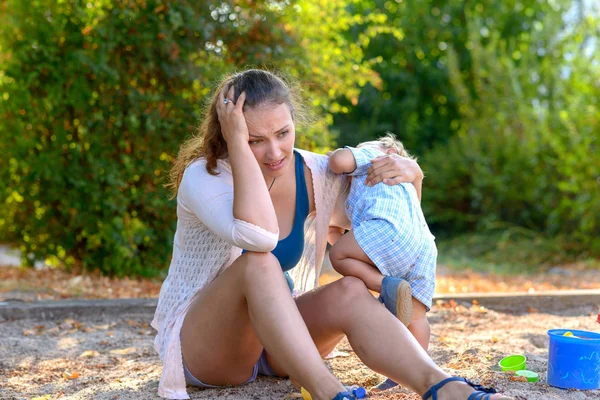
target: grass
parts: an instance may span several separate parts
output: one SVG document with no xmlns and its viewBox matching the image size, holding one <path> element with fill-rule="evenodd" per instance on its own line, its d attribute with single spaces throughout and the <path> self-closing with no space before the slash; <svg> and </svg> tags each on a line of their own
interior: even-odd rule
<svg viewBox="0 0 600 400">
<path fill-rule="evenodd" d="M 438 248 L 439 252 L 438 263 L 443 264 L 451 269 L 458 270 L 470 269 L 479 272 L 491 272 L 503 275 L 511 275 L 543 272 L 557 266 L 563 266 L 575 264 L 586 269 L 600 269 L 600 258 L 578 244 L 561 237 L 555 237 L 549 238 L 521 228 L 510 228 L 500 231 L 494 231 L 463 235 L 457 237 L 438 240 Z"/>
</svg>

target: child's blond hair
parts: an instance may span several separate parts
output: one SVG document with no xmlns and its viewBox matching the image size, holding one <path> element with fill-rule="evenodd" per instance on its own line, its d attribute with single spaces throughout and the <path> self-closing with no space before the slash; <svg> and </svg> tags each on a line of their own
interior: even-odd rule
<svg viewBox="0 0 600 400">
<path fill-rule="evenodd" d="M 399 155 L 403 157 L 411 159 L 416 160 L 416 158 L 408 153 L 404 147 L 403 143 L 399 140 L 396 137 L 393 133 L 388 132 L 385 136 L 378 138 L 377 140 L 364 142 L 361 143 L 357 146 L 358 148 L 369 145 L 382 146 L 385 150 L 392 149 Z"/>
</svg>

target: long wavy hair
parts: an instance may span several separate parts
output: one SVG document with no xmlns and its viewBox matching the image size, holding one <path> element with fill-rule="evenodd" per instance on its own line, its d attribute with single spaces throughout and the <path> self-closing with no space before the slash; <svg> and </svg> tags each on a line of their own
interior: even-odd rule
<svg viewBox="0 0 600 400">
<path fill-rule="evenodd" d="M 227 144 L 223 137 L 216 109 L 220 92 L 225 88 L 234 88 L 234 96 L 232 100 L 236 103 L 240 94 L 245 90 L 246 96 L 244 109 L 267 105 L 277 105 L 286 103 L 289 107 L 292 118 L 296 124 L 308 120 L 308 113 L 305 105 L 301 100 L 300 86 L 291 79 L 282 74 L 258 69 L 249 69 L 242 72 L 226 75 L 217 86 L 203 113 L 200 125 L 196 130 L 194 136 L 183 143 L 170 171 L 169 180 L 166 186 L 172 193 L 173 197 L 176 196 L 185 168 L 192 162 L 201 157 L 206 158 L 206 170 L 213 175 L 218 175 L 217 166 L 217 160 L 228 158 Z"/>
</svg>

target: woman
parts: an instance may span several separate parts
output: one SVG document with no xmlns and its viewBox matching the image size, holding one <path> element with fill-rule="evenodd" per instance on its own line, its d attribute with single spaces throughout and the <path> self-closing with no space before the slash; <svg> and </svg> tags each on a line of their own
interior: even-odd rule
<svg viewBox="0 0 600 400">
<path fill-rule="evenodd" d="M 217 387 L 251 382 L 259 374 L 291 377 L 310 392 L 315 400 L 353 398 L 326 367 L 321 359 L 346 335 L 357 354 L 366 365 L 423 395 L 432 387 L 431 397 L 441 399 L 467 399 L 475 389 L 463 381 L 444 381 L 450 376 L 436 366 L 404 326 L 375 299 L 358 278 L 346 277 L 323 287 L 308 291 L 317 286 L 329 228 L 348 226 L 342 206 L 346 179 L 327 170 L 327 156 L 294 150 L 295 126 L 299 116 L 297 98 L 284 81 L 271 73 L 259 70 L 248 70 L 225 79 L 217 89 L 200 128 L 200 136 L 183 145 L 172 172 L 172 188 L 177 190 L 177 228 L 169 274 L 162 287 L 153 326 L 159 331 L 154 344 L 164 364 L 158 394 L 168 398 L 188 398 L 185 383 L 202 387 Z M 419 191 L 423 173 L 413 160 L 387 156 L 374 161 L 368 179 L 370 184 L 412 182 Z M 286 274 L 302 294 L 293 299 Z"/>
</svg>

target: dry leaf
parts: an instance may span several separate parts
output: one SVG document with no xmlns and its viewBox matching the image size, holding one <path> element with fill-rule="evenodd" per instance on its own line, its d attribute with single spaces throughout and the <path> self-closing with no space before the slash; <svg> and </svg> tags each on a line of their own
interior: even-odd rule
<svg viewBox="0 0 600 400">
<path fill-rule="evenodd" d="M 335 350 L 333 350 L 330 354 L 325 357 L 327 359 L 332 359 L 340 357 L 347 357 L 351 355 L 347 352 Z"/>
<path fill-rule="evenodd" d="M 136 352 L 137 351 L 135 347 L 129 347 L 131 348 L 127 348 L 112 350 L 111 349 L 110 354 L 123 355 L 131 354 Z"/>
<path fill-rule="evenodd" d="M 65 379 L 72 380 L 77 378 L 80 376 L 78 372 L 74 372 L 70 373 L 69 371 L 65 371 L 62 373 L 62 377 Z"/>
<path fill-rule="evenodd" d="M 94 350 L 86 350 L 78 357 L 83 358 L 89 358 L 99 356 L 99 352 Z"/>
<path fill-rule="evenodd" d="M 526 377 L 522 376 L 518 376 L 514 375 L 510 377 L 510 380 L 516 382 L 528 382 Z"/>
<path fill-rule="evenodd" d="M 539 313 L 539 309 L 529 306 L 527 309 L 528 313 Z"/>
<path fill-rule="evenodd" d="M 493 343 L 497 343 L 499 342 L 499 338 L 495 336 L 492 336 L 491 340 Z"/>
<path fill-rule="evenodd" d="M 94 328 L 101 330 L 107 330 L 109 329 L 109 325 L 107 324 L 103 324 L 105 325 L 94 325 Z"/>
<path fill-rule="evenodd" d="M 51 399 L 51 395 L 50 394 L 46 394 L 46 395 L 35 397 L 30 400 L 49 400 Z"/>
<path fill-rule="evenodd" d="M 37 325 L 32 328 L 32 329 L 22 331 L 24 336 L 35 335 L 41 335 L 45 329 L 45 326 L 43 325 Z"/>
</svg>

